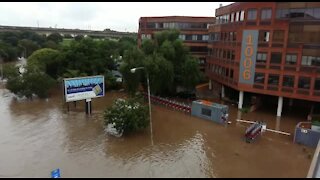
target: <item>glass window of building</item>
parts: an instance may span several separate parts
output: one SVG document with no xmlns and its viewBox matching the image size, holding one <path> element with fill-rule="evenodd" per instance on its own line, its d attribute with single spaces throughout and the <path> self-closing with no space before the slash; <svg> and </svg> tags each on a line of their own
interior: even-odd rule
<svg viewBox="0 0 320 180">
<path fill-rule="evenodd" d="M 269 42 L 270 32 L 269 31 L 265 31 L 261 30 L 263 31 L 259 31 L 259 42 Z"/>
<path fill-rule="evenodd" d="M 271 85 L 279 85 L 279 75 L 276 75 L 270 74 L 268 80 L 268 84 Z"/>
<path fill-rule="evenodd" d="M 231 13 L 231 17 L 230 22 L 234 22 L 234 20 L 235 14 L 233 13 Z"/>
<path fill-rule="evenodd" d="M 203 41 L 208 41 L 209 39 L 209 35 L 203 35 L 202 38 Z"/>
<path fill-rule="evenodd" d="M 237 32 L 234 32 L 233 35 L 233 41 L 236 41 Z"/>
<path fill-rule="evenodd" d="M 282 58 L 282 53 L 277 53 L 273 52 L 272 54 L 271 52 L 271 56 L 270 63 L 273 64 L 281 64 Z"/>
<path fill-rule="evenodd" d="M 290 9 L 290 18 L 304 18 L 304 15 L 305 9 L 301 8 L 296 8 L 294 9 Z"/>
<path fill-rule="evenodd" d="M 298 88 L 306 89 L 310 89 L 310 78 L 306 77 L 299 77 L 298 86 Z"/>
<path fill-rule="evenodd" d="M 285 62 L 286 64 L 295 65 L 297 61 L 297 55 L 295 54 L 287 54 L 286 57 L 286 61 Z"/>
<path fill-rule="evenodd" d="M 149 22 L 148 24 L 147 22 L 147 28 L 155 28 L 155 23 L 153 23 Z"/>
<path fill-rule="evenodd" d="M 314 12 L 313 10 L 314 16 L 315 18 L 320 19 L 320 8 L 314 8 Z"/>
<path fill-rule="evenodd" d="M 302 58 L 301 65 L 306 66 L 320 66 L 320 57 L 310 56 L 302 56 Z"/>
<path fill-rule="evenodd" d="M 320 79 L 316 79 L 315 82 L 315 90 L 319 91 L 320 89 Z"/>
<path fill-rule="evenodd" d="M 186 36 L 185 34 L 185 39 L 189 41 L 193 40 L 192 39 L 192 35 L 188 34 Z"/>
<path fill-rule="evenodd" d="M 200 41 L 202 40 L 202 35 L 197 35 L 197 40 Z"/>
<path fill-rule="evenodd" d="M 231 60 L 235 60 L 235 51 L 233 49 L 231 52 Z"/>
<path fill-rule="evenodd" d="M 180 34 L 179 37 L 179 39 L 184 40 L 186 40 L 186 36 L 184 34 Z"/>
<path fill-rule="evenodd" d="M 255 9 L 249 9 L 247 13 L 247 20 L 256 20 L 257 16 L 257 10 Z"/>
<path fill-rule="evenodd" d="M 240 17 L 239 21 L 244 21 L 245 13 L 245 11 L 243 10 L 241 11 L 240 12 Z"/>
<path fill-rule="evenodd" d="M 233 79 L 234 75 L 234 70 L 232 69 L 230 69 L 230 78 Z"/>
<path fill-rule="evenodd" d="M 286 87 L 294 87 L 294 76 L 285 75 L 284 77 L 283 75 L 283 86 Z"/>
<path fill-rule="evenodd" d="M 276 42 L 283 42 L 284 40 L 285 32 L 282 30 L 277 30 L 273 31 L 273 41 Z"/>
<path fill-rule="evenodd" d="M 267 53 L 263 53 L 259 52 L 257 54 L 256 62 L 259 63 L 266 63 L 267 59 Z"/>
<path fill-rule="evenodd" d="M 257 83 L 264 84 L 265 76 L 265 74 L 263 73 L 255 73 L 254 82 L 255 83 Z"/>
<path fill-rule="evenodd" d="M 271 19 L 272 13 L 272 9 L 270 8 L 268 9 L 262 9 L 261 12 L 261 19 L 264 20 Z"/>
<path fill-rule="evenodd" d="M 197 40 L 197 35 L 192 35 L 192 40 L 195 41 Z"/>
<path fill-rule="evenodd" d="M 235 22 L 238 22 L 239 20 L 240 15 L 239 17 L 240 14 L 239 13 L 241 12 L 236 12 L 235 17 L 236 15 L 235 20 Z"/>
</svg>

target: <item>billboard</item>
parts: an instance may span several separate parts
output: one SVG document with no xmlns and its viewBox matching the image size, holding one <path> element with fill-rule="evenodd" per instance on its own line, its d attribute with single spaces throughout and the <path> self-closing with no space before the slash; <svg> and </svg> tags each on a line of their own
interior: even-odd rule
<svg viewBox="0 0 320 180">
<path fill-rule="evenodd" d="M 239 83 L 253 85 L 254 81 L 255 69 L 257 50 L 258 34 L 258 30 L 243 30 L 243 34 L 241 52 L 240 66 L 239 77 Z"/>
<path fill-rule="evenodd" d="M 87 77 L 69 78 L 64 79 L 64 84 L 65 98 L 66 102 L 76 101 L 81 100 L 95 98 L 99 97 L 103 97 L 105 93 L 104 78 L 104 76 L 91 76 Z"/>
</svg>

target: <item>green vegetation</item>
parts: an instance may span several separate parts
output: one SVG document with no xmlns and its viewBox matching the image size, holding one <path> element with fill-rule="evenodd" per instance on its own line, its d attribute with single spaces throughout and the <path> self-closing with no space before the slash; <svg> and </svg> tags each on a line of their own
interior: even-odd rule
<svg viewBox="0 0 320 180">
<path fill-rule="evenodd" d="M 147 127 L 148 127 L 149 123 L 148 111 L 148 107 L 144 105 L 142 101 L 138 99 L 127 99 L 129 100 L 121 99 L 117 99 L 113 104 L 113 105 L 105 110 L 104 117 L 104 125 L 106 126 L 111 125 L 116 129 L 119 134 L 126 134 L 132 132 L 141 130 Z"/>
<path fill-rule="evenodd" d="M 185 89 L 185 91 L 193 91 L 195 87 L 201 80 L 205 76 L 200 72 L 197 59 L 191 56 L 189 49 L 185 46 L 179 38 L 179 31 L 176 30 L 164 31 L 156 33 L 153 40 L 143 40 L 141 50 L 136 48 L 131 48 L 124 53 L 123 63 L 120 70 L 123 75 L 125 84 L 129 94 L 133 94 L 137 91 L 138 85 L 137 80 L 140 80 L 144 87 L 146 87 L 146 74 L 143 70 L 135 73 L 130 73 L 130 69 L 136 67 L 143 66 L 150 77 L 150 87 L 153 94 L 169 96 L 177 93 L 177 88 L 179 87 Z"/>
</svg>

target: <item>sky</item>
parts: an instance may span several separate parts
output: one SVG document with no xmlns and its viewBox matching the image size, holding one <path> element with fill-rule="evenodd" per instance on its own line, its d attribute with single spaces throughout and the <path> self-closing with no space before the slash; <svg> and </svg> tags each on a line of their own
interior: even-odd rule
<svg viewBox="0 0 320 180">
<path fill-rule="evenodd" d="M 221 3 L 223 6 L 233 3 L 231 2 L 0 2 L 0 25 L 15 26 L 22 26 L 64 28 L 90 30 L 101 30 L 108 29 L 126 32 L 137 32 L 139 18 L 145 16 L 215 16 L 215 10 Z"/>
</svg>

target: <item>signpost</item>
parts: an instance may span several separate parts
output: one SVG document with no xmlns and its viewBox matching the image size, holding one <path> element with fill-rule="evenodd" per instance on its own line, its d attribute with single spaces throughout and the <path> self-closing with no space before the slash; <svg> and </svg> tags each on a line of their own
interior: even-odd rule
<svg viewBox="0 0 320 180">
<path fill-rule="evenodd" d="M 105 91 L 104 76 L 90 76 L 86 77 L 68 78 L 67 78 L 63 80 L 64 84 L 64 89 L 65 101 L 68 102 L 73 102 L 81 100 L 85 100 L 86 106 L 86 114 L 91 114 L 92 110 L 91 99 L 93 98 L 102 97 L 105 95 Z"/>
</svg>

